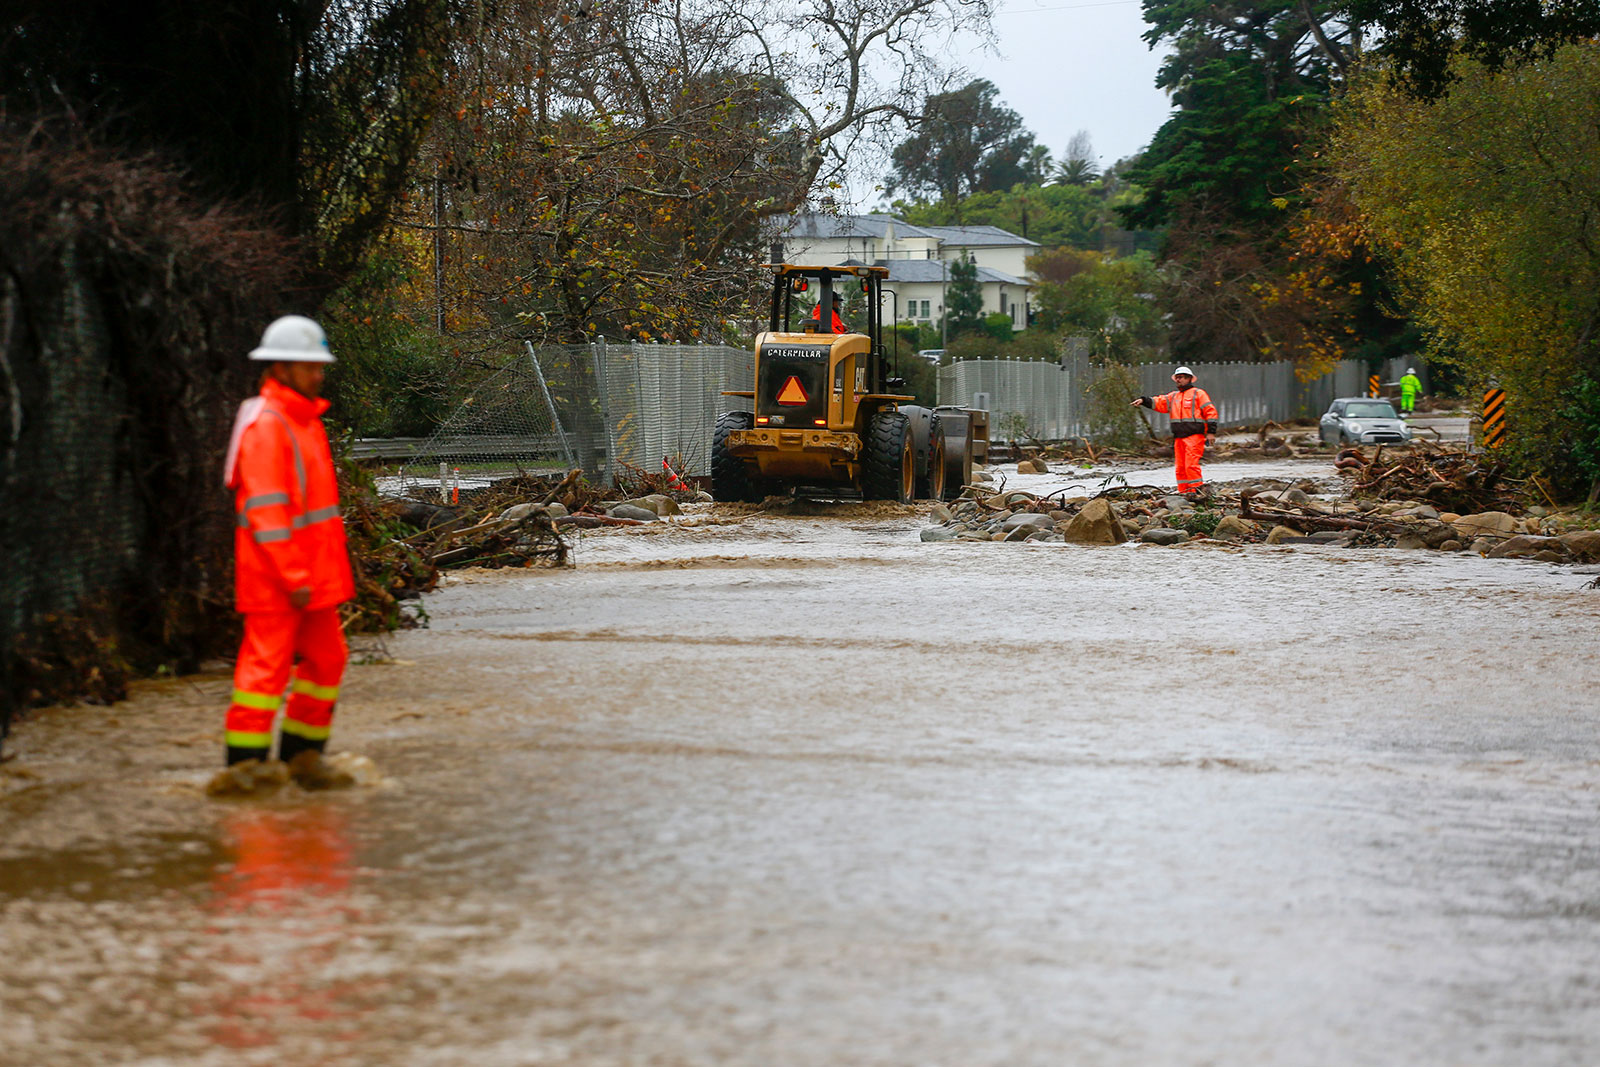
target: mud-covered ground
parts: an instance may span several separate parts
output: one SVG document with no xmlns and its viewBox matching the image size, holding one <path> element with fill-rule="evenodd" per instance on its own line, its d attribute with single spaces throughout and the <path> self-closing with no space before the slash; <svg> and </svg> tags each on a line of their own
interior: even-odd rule
<svg viewBox="0 0 1600 1067">
<path fill-rule="evenodd" d="M 797 505 L 716 509 L 668 524 L 584 534 L 569 571 L 466 572 L 428 600 L 429 629 L 397 635 L 347 675 L 333 745 L 371 755 L 388 778 L 381 788 L 240 802 L 207 801 L 200 788 L 220 757 L 225 673 L 145 684 L 125 705 L 38 712 L 19 727 L 0 777 L 0 1063 L 514 1065 L 1590 1064 L 1600 1060 L 1600 715 L 1594 652 L 1600 594 L 1569 568 L 1450 554 L 1312 547 L 920 543 L 921 508 Z"/>
</svg>

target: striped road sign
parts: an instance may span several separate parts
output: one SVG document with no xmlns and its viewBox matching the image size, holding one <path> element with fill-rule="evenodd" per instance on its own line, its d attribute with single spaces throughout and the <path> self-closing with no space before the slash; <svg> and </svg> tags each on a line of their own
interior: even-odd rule
<svg viewBox="0 0 1600 1067">
<path fill-rule="evenodd" d="M 1369 395 L 1373 397 L 1377 397 L 1381 395 L 1380 386 L 1380 377 L 1377 375 L 1371 375 L 1369 378 Z"/>
<path fill-rule="evenodd" d="M 1499 448 L 1504 444 L 1506 435 L 1504 401 L 1505 394 L 1503 389 L 1496 387 L 1487 390 L 1484 395 L 1483 418 L 1483 441 L 1486 448 Z"/>
</svg>

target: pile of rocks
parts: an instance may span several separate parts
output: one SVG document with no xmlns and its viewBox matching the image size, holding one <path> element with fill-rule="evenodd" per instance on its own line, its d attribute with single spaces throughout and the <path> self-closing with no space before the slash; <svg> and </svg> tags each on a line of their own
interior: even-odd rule
<svg viewBox="0 0 1600 1067">
<path fill-rule="evenodd" d="M 1161 545 L 1179 544 L 1198 536 L 1231 541 L 1260 540 L 1267 530 L 1240 519 L 1237 514 L 1197 511 L 1192 503 L 1181 496 L 1160 494 L 1122 495 L 1115 504 L 1110 496 L 1041 498 L 1020 489 L 985 495 L 971 494 L 951 504 L 934 504 L 929 517 L 936 523 L 920 532 L 922 541 L 1036 541 L 1060 543 L 1117 544 L 1132 540 Z"/>
<path fill-rule="evenodd" d="M 922 541 L 976 541 L 1117 544 L 1132 540 L 1157 545 L 1175 545 L 1196 541 L 1377 547 L 1469 551 L 1492 558 L 1524 558 L 1547 562 L 1600 562 L 1600 531 L 1581 528 L 1581 520 L 1534 507 L 1522 518 L 1503 511 L 1466 514 L 1443 513 L 1418 501 L 1392 501 L 1368 507 L 1353 501 L 1314 500 L 1315 482 L 1296 485 L 1265 483 L 1243 486 L 1238 493 L 1220 493 L 1200 502 L 1154 490 L 1116 490 L 1093 497 L 1042 498 L 1021 489 L 988 493 L 974 487 L 955 503 L 934 505 L 929 514 L 933 524 L 921 530 Z"/>
</svg>

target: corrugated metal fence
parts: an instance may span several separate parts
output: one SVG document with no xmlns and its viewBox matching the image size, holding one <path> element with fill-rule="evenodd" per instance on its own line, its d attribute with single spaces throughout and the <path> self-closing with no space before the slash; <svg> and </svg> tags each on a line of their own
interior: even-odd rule
<svg viewBox="0 0 1600 1067">
<path fill-rule="evenodd" d="M 709 475 L 711 438 L 719 412 L 751 409 L 750 399 L 722 396 L 723 391 L 753 389 L 753 358 L 748 350 L 719 345 L 616 344 L 598 340 L 591 343 L 526 349 L 508 354 L 498 369 L 475 384 L 466 400 L 437 431 L 422 441 L 358 442 L 357 456 L 397 460 L 389 487 L 413 486 L 447 493 L 451 485 L 469 486 L 522 473 L 549 474 L 580 465 L 592 479 L 611 483 L 628 466 L 656 471 L 667 457 L 686 475 Z M 1007 414 L 1019 415 L 1029 435 L 1045 440 L 1087 436 L 1091 425 L 1089 388 L 1106 372 L 1079 355 L 1059 363 L 983 360 L 962 362 L 939 368 L 939 403 L 987 406 L 998 430 Z M 1221 363 L 1193 365 L 1198 377 L 1218 406 L 1224 427 L 1319 414 L 1335 396 L 1358 395 L 1366 389 L 1365 366 L 1348 360 L 1315 382 L 1298 382 L 1289 363 Z M 1170 363 L 1134 365 L 1139 391 L 1152 395 L 1170 390 Z M 1166 428 L 1166 416 L 1150 415 L 1157 431 Z"/>
<path fill-rule="evenodd" d="M 1089 435 L 1091 423 L 1091 388 L 1105 372 L 1084 357 L 1067 357 L 1061 363 L 1029 361 L 975 360 L 955 363 L 939 368 L 938 403 L 987 407 L 992 412 L 991 426 L 1002 426 L 1007 415 L 1016 415 L 1030 436 L 1049 441 Z M 1298 381 L 1291 363 L 1193 363 L 1198 382 L 1217 404 L 1222 426 L 1240 426 L 1320 414 L 1335 396 L 1361 395 L 1366 389 L 1366 370 L 1359 361 L 1340 361 L 1330 373 L 1307 383 Z M 1141 394 L 1156 395 L 1171 391 L 1171 363 L 1130 366 Z M 1152 423 L 1158 431 L 1166 429 L 1167 417 L 1152 413 Z"/>
</svg>

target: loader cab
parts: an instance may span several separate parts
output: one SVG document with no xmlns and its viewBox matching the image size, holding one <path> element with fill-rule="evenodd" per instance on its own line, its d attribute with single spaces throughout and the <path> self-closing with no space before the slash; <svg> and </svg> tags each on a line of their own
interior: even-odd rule
<svg viewBox="0 0 1600 1067">
<path fill-rule="evenodd" d="M 900 384 L 888 377 L 883 338 L 883 283 L 888 273 L 885 268 L 865 266 L 820 267 L 772 264 L 773 280 L 767 339 L 774 345 L 768 358 L 784 358 L 786 349 L 795 346 L 790 355 L 799 357 L 804 349 L 828 350 L 826 391 L 835 394 L 884 394 Z M 835 331 L 830 311 L 837 298 L 843 333 Z M 758 409 L 764 406 L 758 394 Z"/>
</svg>

